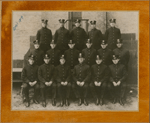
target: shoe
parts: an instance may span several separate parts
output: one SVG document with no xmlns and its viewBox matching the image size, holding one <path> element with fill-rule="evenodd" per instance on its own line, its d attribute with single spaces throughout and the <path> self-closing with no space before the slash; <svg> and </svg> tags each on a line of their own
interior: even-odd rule
<svg viewBox="0 0 150 123">
<path fill-rule="evenodd" d="M 36 104 L 39 104 L 39 102 L 35 99 L 32 101 Z"/>
<path fill-rule="evenodd" d="M 122 99 L 121 97 L 119 100 L 119 104 L 123 106 L 124 104 L 123 100 Z"/>
<path fill-rule="evenodd" d="M 103 103 L 103 99 L 100 99 L 100 104 L 102 107 Z"/>
<path fill-rule="evenodd" d="M 69 102 L 67 98 L 65 104 L 67 106 L 69 106 Z"/>
<path fill-rule="evenodd" d="M 46 107 L 46 102 L 44 100 L 42 103 L 43 108 L 44 107 Z"/>
<path fill-rule="evenodd" d="M 118 101 L 117 100 L 115 97 L 113 100 L 113 104 L 114 104 Z"/>
<path fill-rule="evenodd" d="M 88 104 L 85 98 L 84 101 L 84 105 L 87 106 L 88 106 Z"/>
<path fill-rule="evenodd" d="M 65 101 L 61 100 L 60 106 L 63 107 L 64 103 L 64 102 Z"/>
<path fill-rule="evenodd" d="M 30 102 L 28 100 L 25 104 L 26 107 L 29 107 L 30 106 Z"/>
<path fill-rule="evenodd" d="M 80 97 L 78 103 L 78 106 L 81 106 L 82 105 L 82 101 Z"/>
<path fill-rule="evenodd" d="M 100 99 L 96 98 L 96 105 L 99 105 L 99 100 Z"/>
<path fill-rule="evenodd" d="M 52 101 L 52 105 L 55 106 L 56 106 L 56 100 L 54 98 Z"/>
</svg>

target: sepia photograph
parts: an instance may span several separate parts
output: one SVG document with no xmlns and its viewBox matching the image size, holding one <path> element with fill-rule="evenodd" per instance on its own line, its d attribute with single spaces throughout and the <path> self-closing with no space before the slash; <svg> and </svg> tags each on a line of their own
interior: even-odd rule
<svg viewBox="0 0 150 123">
<path fill-rule="evenodd" d="M 12 11 L 12 65 L 11 104 L 11 111 L 24 111 L 28 110 L 33 111 L 110 111 L 139 111 L 139 80 L 138 76 L 139 72 L 138 70 L 139 60 L 139 11 L 81 11 L 46 11 Z"/>
</svg>

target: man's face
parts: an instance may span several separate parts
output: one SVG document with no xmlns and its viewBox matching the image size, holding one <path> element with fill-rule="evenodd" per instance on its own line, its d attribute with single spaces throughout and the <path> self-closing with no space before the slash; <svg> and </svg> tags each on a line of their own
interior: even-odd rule
<svg viewBox="0 0 150 123">
<path fill-rule="evenodd" d="M 95 24 L 91 24 L 91 29 L 97 28 L 96 27 L 96 25 Z"/>
<path fill-rule="evenodd" d="M 64 27 L 64 24 L 66 23 L 60 23 L 60 27 Z"/>
<path fill-rule="evenodd" d="M 101 64 L 102 63 L 102 59 L 100 59 L 96 60 L 96 62 L 97 64 Z"/>
<path fill-rule="evenodd" d="M 92 45 L 92 43 L 86 43 L 87 48 L 90 48 Z"/>
<path fill-rule="evenodd" d="M 38 49 L 39 48 L 39 44 L 34 44 L 35 49 Z"/>
<path fill-rule="evenodd" d="M 116 23 L 112 22 L 110 24 L 111 27 L 115 27 Z"/>
<path fill-rule="evenodd" d="M 122 47 L 122 43 L 117 43 L 117 47 L 120 48 Z"/>
<path fill-rule="evenodd" d="M 51 48 L 54 49 L 56 45 L 57 44 L 50 44 Z"/>
<path fill-rule="evenodd" d="M 60 59 L 60 64 L 64 65 L 63 64 L 65 63 L 65 59 Z"/>
<path fill-rule="evenodd" d="M 69 49 L 73 49 L 75 45 L 76 44 L 69 44 L 67 45 L 71 48 Z"/>
<path fill-rule="evenodd" d="M 83 63 L 84 59 L 85 58 L 78 58 L 79 63 Z"/>
<path fill-rule="evenodd" d="M 30 65 L 33 65 L 34 64 L 34 60 L 33 59 L 29 59 L 28 61 Z"/>
<path fill-rule="evenodd" d="M 116 60 L 112 60 L 112 61 L 114 64 L 118 64 L 119 60 L 120 59 L 114 59 Z"/>
<path fill-rule="evenodd" d="M 102 49 L 106 49 L 107 45 L 108 44 L 101 44 Z"/>
<path fill-rule="evenodd" d="M 80 26 L 80 23 L 75 23 L 75 26 L 78 27 Z"/>
<path fill-rule="evenodd" d="M 46 23 L 42 22 L 42 27 L 46 27 L 48 25 Z"/>
<path fill-rule="evenodd" d="M 47 65 L 48 63 L 49 65 L 50 59 L 44 59 L 44 61 Z"/>
</svg>

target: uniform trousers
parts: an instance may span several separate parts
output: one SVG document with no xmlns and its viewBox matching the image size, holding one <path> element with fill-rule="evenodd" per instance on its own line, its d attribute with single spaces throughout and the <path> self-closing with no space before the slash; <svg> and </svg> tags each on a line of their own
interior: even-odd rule
<svg viewBox="0 0 150 123">
<path fill-rule="evenodd" d="M 108 85 L 108 89 L 110 93 L 111 97 L 115 98 L 119 98 L 117 97 L 122 98 L 123 98 L 125 94 L 127 84 L 124 80 L 123 83 L 122 81 L 120 85 L 115 87 L 112 82 L 109 82 Z"/>
<path fill-rule="evenodd" d="M 68 99 L 70 95 L 71 83 L 69 83 L 65 86 L 61 85 L 61 83 L 58 83 L 57 85 L 58 93 L 60 97 L 61 101 L 63 99 Z"/>
<path fill-rule="evenodd" d="M 91 84 L 90 82 L 90 86 L 89 84 L 91 92 L 94 98 L 101 98 L 101 100 L 104 96 L 107 85 L 107 84 L 108 83 L 104 82 L 99 86 L 95 86 L 94 82 L 92 82 Z"/>
<path fill-rule="evenodd" d="M 52 93 L 52 99 L 55 99 L 56 97 L 56 92 L 57 84 L 53 82 L 51 85 L 51 86 L 44 85 L 46 84 L 42 82 L 40 83 L 41 95 L 42 101 L 46 101 L 46 91 L 48 90 L 49 93 Z"/>
<path fill-rule="evenodd" d="M 77 86 L 77 83 L 73 83 L 72 86 L 72 88 L 75 94 L 76 98 L 87 98 L 88 91 L 89 85 L 88 83 L 84 83 L 84 84 L 81 88 L 78 84 Z"/>
<path fill-rule="evenodd" d="M 34 97 L 33 97 L 36 101 L 39 94 L 39 90 L 40 88 L 39 83 L 37 83 L 33 86 L 30 86 L 29 83 L 23 83 L 23 89 L 25 96 L 26 100 L 29 101 L 29 90 L 30 88 L 34 88 Z"/>
</svg>

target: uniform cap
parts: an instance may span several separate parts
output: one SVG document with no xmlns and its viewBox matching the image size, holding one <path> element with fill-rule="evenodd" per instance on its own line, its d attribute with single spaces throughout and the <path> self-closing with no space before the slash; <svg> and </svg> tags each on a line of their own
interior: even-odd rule
<svg viewBox="0 0 150 123">
<path fill-rule="evenodd" d="M 32 54 L 31 53 L 28 57 L 29 59 L 34 60 L 35 58 L 36 57 Z"/>
<path fill-rule="evenodd" d="M 48 22 L 48 20 L 41 19 L 43 20 L 41 20 L 43 24 L 44 23 L 47 24 Z"/>
<path fill-rule="evenodd" d="M 51 44 L 55 44 L 54 40 L 53 40 L 49 43 Z"/>
<path fill-rule="evenodd" d="M 45 54 L 44 59 L 50 59 L 50 56 L 47 54 Z"/>
<path fill-rule="evenodd" d="M 76 43 L 72 40 L 70 40 L 68 44 L 74 44 Z"/>
<path fill-rule="evenodd" d="M 34 44 L 39 44 L 38 40 L 34 40 L 33 43 Z"/>
<path fill-rule="evenodd" d="M 65 19 L 59 19 L 60 24 L 61 23 L 65 23 L 66 22 Z"/>
<path fill-rule="evenodd" d="M 106 40 L 102 40 L 101 44 L 103 45 L 107 44 L 107 41 Z"/>
<path fill-rule="evenodd" d="M 114 55 L 116 54 L 112 55 L 112 60 L 114 60 L 119 59 L 119 55 Z"/>
<path fill-rule="evenodd" d="M 117 44 L 122 43 L 124 41 L 121 39 L 117 39 Z"/>
<path fill-rule="evenodd" d="M 99 60 L 103 58 L 99 55 L 97 55 L 96 58 L 96 60 Z"/>
<path fill-rule="evenodd" d="M 79 53 L 79 58 L 84 58 L 84 55 L 81 53 Z"/>
<path fill-rule="evenodd" d="M 91 44 L 91 42 L 92 44 L 91 39 L 87 39 L 87 42 L 85 42 Z"/>
<path fill-rule="evenodd" d="M 80 19 L 76 19 L 75 22 L 76 23 L 80 23 L 82 21 Z"/>
<path fill-rule="evenodd" d="M 109 20 L 111 24 L 112 23 L 116 23 L 116 19 L 113 19 L 113 18 Z"/>
<path fill-rule="evenodd" d="M 94 20 L 92 21 L 90 21 L 91 26 L 92 25 L 96 24 L 96 21 Z"/>
<path fill-rule="evenodd" d="M 60 59 L 65 59 L 64 56 L 65 55 L 61 55 Z"/>
</svg>

